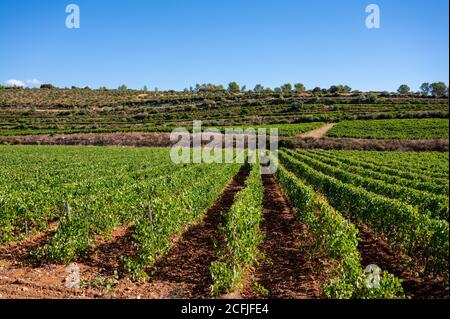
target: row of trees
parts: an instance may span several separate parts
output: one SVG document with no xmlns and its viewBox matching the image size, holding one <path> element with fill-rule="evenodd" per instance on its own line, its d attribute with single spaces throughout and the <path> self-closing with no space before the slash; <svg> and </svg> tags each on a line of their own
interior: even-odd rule
<svg viewBox="0 0 450 319">
<path fill-rule="evenodd" d="M 301 93 L 308 92 L 315 95 L 330 94 L 361 93 L 358 91 L 353 91 L 352 88 L 347 85 L 332 85 L 329 89 L 316 87 L 308 91 L 303 83 L 298 83 L 295 84 L 287 83 L 273 89 L 264 86 L 260 84 L 256 85 L 253 90 L 247 90 L 245 85 L 241 87 L 237 82 L 229 82 L 227 89 L 222 85 L 217 85 L 209 83 L 205 84 L 197 84 L 193 87 L 184 90 L 185 93 L 192 92 L 190 93 L 203 92 L 223 92 L 228 91 L 234 93 L 245 92 L 252 91 L 256 93 L 268 93 L 272 92 L 279 93 Z M 444 96 L 448 95 L 448 86 L 443 82 L 430 83 L 426 82 L 421 85 L 418 94 L 425 96 Z M 411 88 L 406 84 L 402 84 L 397 91 L 399 94 L 406 95 L 411 94 Z M 120 85 L 117 90 L 128 90 L 127 85 Z M 49 84 L 43 84 L 40 88 L 52 88 L 53 86 Z M 148 90 L 147 86 L 144 86 L 143 91 L 147 92 Z M 154 92 L 158 92 L 157 87 Z M 101 89 L 106 90 L 106 88 L 102 88 Z"/>
<path fill-rule="evenodd" d="M 264 86 L 260 84 L 256 85 L 253 90 L 247 90 L 245 85 L 241 87 L 237 82 L 230 82 L 225 90 L 224 85 L 204 84 L 196 84 L 196 86 L 184 91 L 197 92 L 210 92 L 227 91 L 235 93 L 242 92 L 247 92 L 252 91 L 256 93 L 276 92 L 279 93 L 302 93 L 306 92 L 319 93 L 333 93 L 331 94 L 340 93 L 349 93 L 353 91 L 349 86 L 345 85 L 334 85 L 327 89 L 323 89 L 319 87 L 314 88 L 313 90 L 307 91 L 305 85 L 301 83 L 297 83 L 293 85 L 290 83 L 286 83 L 280 86 L 273 89 Z"/>
<path fill-rule="evenodd" d="M 425 82 L 420 86 L 420 90 L 417 93 L 423 96 L 431 96 L 429 95 L 441 97 L 442 96 L 447 96 L 448 94 L 448 89 L 447 85 L 443 82 L 437 82 L 431 83 Z M 407 95 L 412 93 L 410 88 L 407 84 L 403 84 L 398 88 L 398 93 L 403 95 Z"/>
<path fill-rule="evenodd" d="M 193 87 L 184 89 L 184 93 L 197 93 L 206 92 L 215 93 L 226 92 L 226 91 L 234 93 L 244 92 L 267 93 L 275 92 L 276 93 L 302 93 L 307 92 L 316 96 L 320 95 L 331 94 L 362 93 L 359 91 L 355 91 L 347 85 L 333 85 L 328 88 L 324 88 L 316 87 L 310 90 L 307 90 L 304 84 L 300 83 L 293 84 L 287 83 L 273 89 L 258 84 L 251 90 L 247 90 L 245 85 L 241 87 L 237 82 L 229 82 L 227 89 L 222 85 L 217 85 L 209 83 L 205 84 L 197 84 Z M 401 84 L 397 91 L 400 95 L 420 95 L 425 97 L 430 96 L 440 97 L 447 96 L 449 93 L 447 85 L 443 82 L 437 82 L 431 83 L 425 82 L 420 86 L 420 90 L 417 92 L 412 92 L 410 87 L 406 84 Z M 53 89 L 58 88 L 51 84 L 43 84 L 39 87 L 42 89 Z M 125 85 L 120 85 L 117 90 L 125 91 L 130 89 Z M 141 91 L 148 92 L 147 85 Z M 108 90 L 105 86 L 98 89 L 101 90 Z M 73 85 L 71 89 L 80 89 L 74 86 Z M 5 89 L 11 87 L 4 87 L 0 86 L 0 89 L 4 88 Z M 153 92 L 159 92 L 156 87 Z M 175 92 L 177 91 L 171 90 L 167 92 Z M 88 86 L 83 89 L 90 89 Z"/>
<path fill-rule="evenodd" d="M 286 83 L 279 87 L 272 89 L 268 88 L 264 88 L 261 84 L 257 84 L 253 90 L 254 92 L 258 93 L 270 91 L 282 93 L 300 93 L 309 92 L 315 94 L 325 94 L 329 93 L 333 94 L 344 93 L 349 93 L 353 90 L 347 85 L 333 85 L 328 89 L 317 87 L 313 89 L 308 91 L 305 86 L 305 85 L 301 83 L 297 83 L 293 85 L 290 83 Z"/>
</svg>

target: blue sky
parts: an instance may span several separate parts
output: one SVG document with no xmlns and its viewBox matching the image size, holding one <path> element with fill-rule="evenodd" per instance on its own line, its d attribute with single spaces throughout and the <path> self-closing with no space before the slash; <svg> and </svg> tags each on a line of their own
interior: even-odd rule
<svg viewBox="0 0 450 319">
<path fill-rule="evenodd" d="M 233 80 L 252 89 L 257 82 L 273 88 L 287 82 L 303 82 L 309 89 L 315 86 L 328 87 L 333 84 L 347 84 L 356 89 L 365 90 L 396 90 L 401 83 L 408 83 L 415 91 L 423 81 L 449 81 L 448 0 L 225 0 L 131 0 L 127 1 L 79 0 L 1 0 L 0 8 L 0 83 L 12 79 L 24 81 L 35 79 L 60 86 L 116 87 L 123 83 L 132 88 L 141 88 L 145 85 L 162 89 L 182 89 L 198 83 L 226 84 Z M 71 3 L 79 5 L 81 12 L 81 29 L 70 30 L 65 27 L 65 6 Z M 366 29 L 366 6 L 371 3 L 379 4 L 381 11 L 381 29 Z"/>
</svg>

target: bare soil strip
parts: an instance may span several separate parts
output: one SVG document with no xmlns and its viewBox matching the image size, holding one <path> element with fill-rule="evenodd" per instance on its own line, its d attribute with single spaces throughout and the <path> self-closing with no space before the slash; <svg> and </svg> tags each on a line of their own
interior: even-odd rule
<svg viewBox="0 0 450 319">
<path fill-rule="evenodd" d="M 49 231 L 43 232 L 31 233 L 21 241 L 13 242 L 0 246 L 0 262 L 10 261 L 16 264 L 29 264 L 34 262 L 29 256 L 29 252 L 33 250 L 46 243 L 54 234 L 58 226 L 58 222 L 52 222 L 49 226 Z"/>
<path fill-rule="evenodd" d="M 84 258 L 80 259 L 80 263 L 87 266 L 92 269 L 97 273 L 99 273 L 105 276 L 112 276 L 116 272 L 121 272 L 121 265 L 118 256 L 127 256 L 132 257 L 137 254 L 136 248 L 133 242 L 132 233 L 133 235 L 133 227 L 121 226 L 112 231 L 111 238 L 106 238 L 100 235 L 95 237 L 95 247 L 94 251 Z"/>
<path fill-rule="evenodd" d="M 324 137 L 327 130 L 327 126 L 292 137 L 284 138 L 280 138 L 280 145 L 289 148 L 319 149 L 334 150 L 365 150 L 388 151 L 432 151 L 449 152 L 449 140 L 444 139 L 434 140 L 386 140 L 366 139 L 344 138 L 330 138 Z M 121 132 L 123 133 L 80 133 L 76 134 L 38 135 L 10 136 L 0 136 L 0 144 L 36 145 L 106 146 L 161 147 L 168 147 L 174 144 L 170 139 L 170 133 Z"/>
<path fill-rule="evenodd" d="M 82 146 L 124 146 L 147 147 L 166 147 L 174 145 L 170 140 L 170 133 L 164 133 L 126 132 L 120 132 L 118 133 L 87 133 L 67 134 L 47 135 L 49 134 L 35 135 L 11 136 L 0 136 L 0 144 L 40 145 L 59 145 Z"/>
<path fill-rule="evenodd" d="M 414 267 L 408 257 L 393 250 L 387 242 L 383 238 L 378 238 L 365 226 L 358 225 L 359 232 L 359 236 L 361 240 L 358 246 L 361 254 L 363 268 L 371 264 L 374 264 L 387 271 L 395 275 L 403 280 L 402 285 L 406 294 L 412 298 L 417 299 L 449 299 L 449 291 L 448 278 L 446 283 L 444 278 L 417 278 L 414 274 Z"/>
<path fill-rule="evenodd" d="M 126 227 L 120 227 L 113 231 L 111 238 L 97 238 L 96 247 L 90 256 L 82 259 L 76 264 L 79 268 L 81 281 L 87 284 L 86 289 L 70 289 L 65 287 L 65 279 L 70 275 L 66 270 L 66 265 L 56 265 L 44 263 L 37 263 L 28 256 L 30 252 L 40 246 L 44 245 L 53 234 L 55 230 L 27 238 L 23 242 L 6 245 L 0 248 L 0 298 L 97 298 L 110 296 L 101 285 L 91 288 L 89 283 L 97 278 L 110 276 L 119 267 L 117 257 L 132 248 L 131 231 Z"/>
<path fill-rule="evenodd" d="M 333 123 L 329 123 L 324 126 L 298 135 L 298 137 L 303 138 L 310 138 L 319 139 L 324 137 L 328 131 L 332 129 L 333 128 L 335 124 Z"/>
<path fill-rule="evenodd" d="M 263 175 L 264 194 L 263 209 L 264 221 L 261 228 L 265 235 L 265 239 L 261 247 L 266 259 L 256 271 L 253 277 L 257 282 L 269 291 L 268 298 L 273 299 L 309 299 L 320 298 L 321 292 L 319 281 L 314 270 L 318 266 L 315 261 L 309 258 L 307 229 L 305 225 L 299 223 L 295 218 L 287 198 L 272 175 Z M 249 286 L 241 295 L 245 298 L 258 298 L 265 297 Z"/>
<path fill-rule="evenodd" d="M 344 138 L 329 138 L 325 137 L 320 139 L 314 138 L 304 138 L 296 136 L 279 141 L 281 146 L 289 148 L 315 149 L 334 150 L 351 150 L 384 151 L 412 151 L 421 152 L 428 151 L 449 152 L 449 140 L 442 139 L 438 140 L 388 140 L 366 139 Z"/>
</svg>

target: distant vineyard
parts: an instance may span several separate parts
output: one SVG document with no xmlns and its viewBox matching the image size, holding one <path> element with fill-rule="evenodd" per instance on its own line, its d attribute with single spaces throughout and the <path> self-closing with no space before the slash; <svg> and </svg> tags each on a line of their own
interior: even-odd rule
<svg viewBox="0 0 450 319">
<path fill-rule="evenodd" d="M 328 132 L 327 136 L 334 137 L 347 137 L 358 138 L 381 139 L 448 139 L 449 135 L 449 123 L 448 119 L 429 119 L 413 120 L 415 119 L 403 120 L 396 119 L 394 120 L 352 121 L 346 121 L 338 123 L 332 130 Z"/>
<path fill-rule="evenodd" d="M 289 124 L 319 122 L 334 122 L 347 120 L 429 118 L 448 118 L 448 101 L 444 99 L 424 98 L 370 97 L 366 94 L 355 94 L 348 96 L 315 96 L 290 93 L 256 93 L 202 92 L 192 93 L 170 92 L 160 93 L 126 90 L 52 89 L 18 89 L 14 90 L 0 90 L 0 135 L 16 135 L 70 133 L 143 132 L 167 132 L 178 126 L 191 126 L 193 121 L 201 119 L 204 125 L 218 127 L 278 124 Z"/>
<path fill-rule="evenodd" d="M 246 126 L 222 127 L 215 127 L 224 132 L 228 128 L 237 129 L 241 129 L 245 130 L 250 128 L 254 129 L 256 133 L 258 133 L 258 129 L 262 128 L 267 130 L 267 135 L 271 134 L 270 133 L 270 129 L 278 129 L 278 136 L 288 137 L 297 135 L 321 127 L 326 123 L 320 122 L 314 122 L 312 123 L 285 124 L 258 125 Z"/>
</svg>

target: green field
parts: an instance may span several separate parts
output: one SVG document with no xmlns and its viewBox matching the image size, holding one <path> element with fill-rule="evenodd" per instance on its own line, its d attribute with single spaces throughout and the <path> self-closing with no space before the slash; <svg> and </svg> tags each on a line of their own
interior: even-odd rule
<svg viewBox="0 0 450 319">
<path fill-rule="evenodd" d="M 367 312 L 383 316 L 382 303 L 399 303 L 414 311 L 408 300 L 432 301 L 430 307 L 450 299 L 450 94 L 448 64 L 448 0 L 422 1 L 303 0 L 279 1 L 104 1 L 0 1 L 0 24 L 1 30 L 0 75 L 0 300 L 138 300 L 149 316 L 158 317 L 159 306 L 167 318 L 266 317 L 302 317 L 308 299 L 321 311 L 336 310 L 335 314 L 364 316 L 346 300 L 361 300 Z M 341 303 L 351 307 L 348 312 L 335 307 Z M 24 305 L 11 311 L 32 310 Z M 135 307 L 122 308 L 130 316 Z M 81 306 L 70 313 L 90 310 Z"/>
<path fill-rule="evenodd" d="M 216 297 L 252 289 L 251 297 L 283 297 L 302 286 L 317 287 L 321 298 L 345 298 L 384 299 L 449 294 L 441 286 L 448 283 L 449 220 L 449 154 L 445 152 L 448 148 L 448 101 L 441 98 L 409 97 L 383 93 L 371 94 L 356 93 L 342 96 L 267 92 L 155 92 L 73 89 L 2 89 L 0 93 L 0 135 L 4 144 L 39 143 L 106 145 L 124 145 L 171 145 L 151 141 L 136 144 L 132 134 L 56 137 L 11 136 L 19 135 L 128 132 L 170 132 L 179 126 L 192 132 L 194 121 L 202 120 L 202 129 L 278 129 L 281 149 L 278 154 L 279 169 L 272 177 L 260 176 L 260 163 L 238 164 L 174 164 L 170 158 L 170 148 L 93 147 L 65 146 L 0 146 L 0 257 L 12 246 L 27 242 L 26 260 L 38 264 L 65 265 L 74 262 L 87 266 L 86 260 L 94 256 L 105 262 L 98 253 L 107 241 L 114 277 L 110 279 L 119 287 L 126 280 L 137 285 L 163 281 L 170 277 L 170 285 L 185 285 L 191 296 Z M 375 289 L 365 285 L 367 261 L 381 266 L 381 287 Z M 295 138 L 300 134 L 322 127 L 328 123 L 337 123 L 326 135 L 335 138 Z M 117 240 L 130 243 L 116 254 Z M 157 277 L 167 262 L 170 266 L 162 280 Z M 340 137 L 383 140 L 354 142 Z M 359 151 L 355 149 L 392 149 L 400 151 Z M 424 152 L 404 152 L 404 147 L 415 150 Z M 319 148 L 351 150 L 324 151 Z M 163 133 L 155 138 L 168 138 Z M 0 265 L 9 261 L 0 258 Z"/>
<path fill-rule="evenodd" d="M 249 128 L 253 128 L 256 134 L 258 133 L 257 129 L 263 128 L 267 130 L 266 134 L 270 134 L 270 129 L 278 129 L 278 135 L 284 137 L 289 137 L 297 135 L 305 132 L 310 131 L 325 125 L 325 123 L 321 122 L 315 122 L 311 123 L 286 124 L 249 125 L 244 126 L 224 127 L 215 127 L 223 132 L 228 128 L 239 129 L 245 130 Z"/>
<path fill-rule="evenodd" d="M 242 168 L 242 164 L 190 164 L 176 165 L 171 162 L 168 148 L 56 147 L 30 146 L 0 146 L 0 233 L 2 242 L 17 242 L 41 232 L 55 231 L 52 236 L 29 252 L 32 259 L 56 263 L 67 263 L 79 260 L 92 253 L 99 237 L 108 237 L 118 227 L 131 227 L 137 254 L 117 256 L 124 270 L 133 279 L 149 278 L 149 270 L 159 261 L 164 259 L 174 245 L 173 238 L 184 234 L 187 226 L 200 222 L 231 180 Z M 428 152 L 306 151 L 281 150 L 279 154 L 280 167 L 275 176 L 293 206 L 298 209 L 295 217 L 308 227 L 308 232 L 316 242 L 309 248 L 311 256 L 319 254 L 335 267 L 323 283 L 323 294 L 329 298 L 401 298 L 405 296 L 399 277 L 384 269 L 381 289 L 375 290 L 359 285 L 364 276 L 363 252 L 359 245 L 358 229 L 363 225 L 370 228 L 376 235 L 385 238 L 394 251 L 402 252 L 412 260 L 418 276 L 442 276 L 448 272 L 448 220 L 449 216 L 448 153 Z M 265 258 L 261 252 L 265 236 L 260 227 L 263 220 L 263 199 L 265 191 L 259 172 L 259 163 L 249 165 L 250 172 L 241 191 L 237 194 L 218 231 L 224 242 L 215 248 L 218 259 L 210 264 L 212 285 L 210 290 L 214 296 L 237 290 L 245 283 L 245 276 Z"/>
<path fill-rule="evenodd" d="M 325 153 L 331 156 L 336 157 L 365 164 L 367 166 L 376 166 L 380 168 L 385 167 L 391 171 L 397 170 L 405 172 L 406 176 L 416 176 L 420 175 L 425 179 L 431 179 L 437 177 L 445 180 L 448 178 L 449 170 L 449 153 L 443 152 L 406 152 L 394 151 L 388 152 L 366 151 L 335 151 Z"/>
<path fill-rule="evenodd" d="M 272 92 L 260 93 L 249 92 L 231 93 L 226 91 L 216 92 L 147 92 L 136 90 L 122 90 L 56 89 L 0 89 L 0 135 L 28 135 L 35 134 L 125 132 L 169 132 L 175 127 L 190 127 L 193 121 L 202 120 L 204 125 L 217 127 L 232 126 L 309 123 L 314 122 L 333 122 L 351 120 L 426 118 L 448 118 L 448 100 L 441 98 L 397 97 L 386 94 L 371 95 L 360 93 L 356 93 L 349 96 L 337 96 L 330 94 L 315 96 L 309 94 L 281 93 Z"/>
<path fill-rule="evenodd" d="M 449 135 L 449 123 L 448 119 L 423 119 L 417 120 L 413 119 L 403 120 L 396 119 L 394 120 L 383 120 L 363 121 L 359 120 L 351 121 L 346 121 L 338 123 L 334 128 L 327 133 L 327 136 L 332 137 L 368 138 L 369 139 L 448 139 Z"/>
<path fill-rule="evenodd" d="M 425 272 L 437 273 L 446 272 L 448 265 L 449 234 L 448 217 L 448 170 L 443 168 L 448 164 L 448 155 L 432 154 L 403 153 L 395 159 L 401 153 L 374 153 L 373 157 L 370 152 L 322 151 L 280 151 L 280 162 L 284 168 L 292 172 L 299 181 L 298 185 L 308 184 L 317 192 L 324 195 L 331 206 L 356 224 L 364 223 L 379 235 L 387 237 L 392 246 L 421 261 Z M 287 179 L 284 185 L 281 178 L 281 183 L 293 202 L 300 206 L 305 204 L 305 200 L 300 200 L 291 186 L 293 182 Z M 434 165 L 438 167 L 431 176 L 427 171 L 418 172 L 427 165 Z M 420 163 L 420 157 L 425 161 Z"/>
<path fill-rule="evenodd" d="M 33 232 L 48 229 L 51 222 L 59 221 L 56 233 L 45 246 L 41 247 L 34 252 L 35 258 L 61 262 L 70 262 L 88 253 L 93 247 L 93 235 L 98 234 L 106 235 L 119 225 L 136 224 L 136 243 L 140 249 L 139 260 L 127 262 L 130 270 L 137 271 L 145 265 L 153 263 L 170 248 L 170 237 L 181 233 L 185 226 L 198 220 L 213 202 L 240 166 L 239 164 L 227 164 L 177 165 L 172 163 L 169 156 L 169 149 L 97 148 L 67 147 L 0 147 L 0 239 L 4 241 L 16 240 Z M 153 213 L 152 234 L 145 231 L 150 226 L 148 218 L 149 208 Z M 183 185 L 190 185 L 189 190 Z"/>
</svg>

